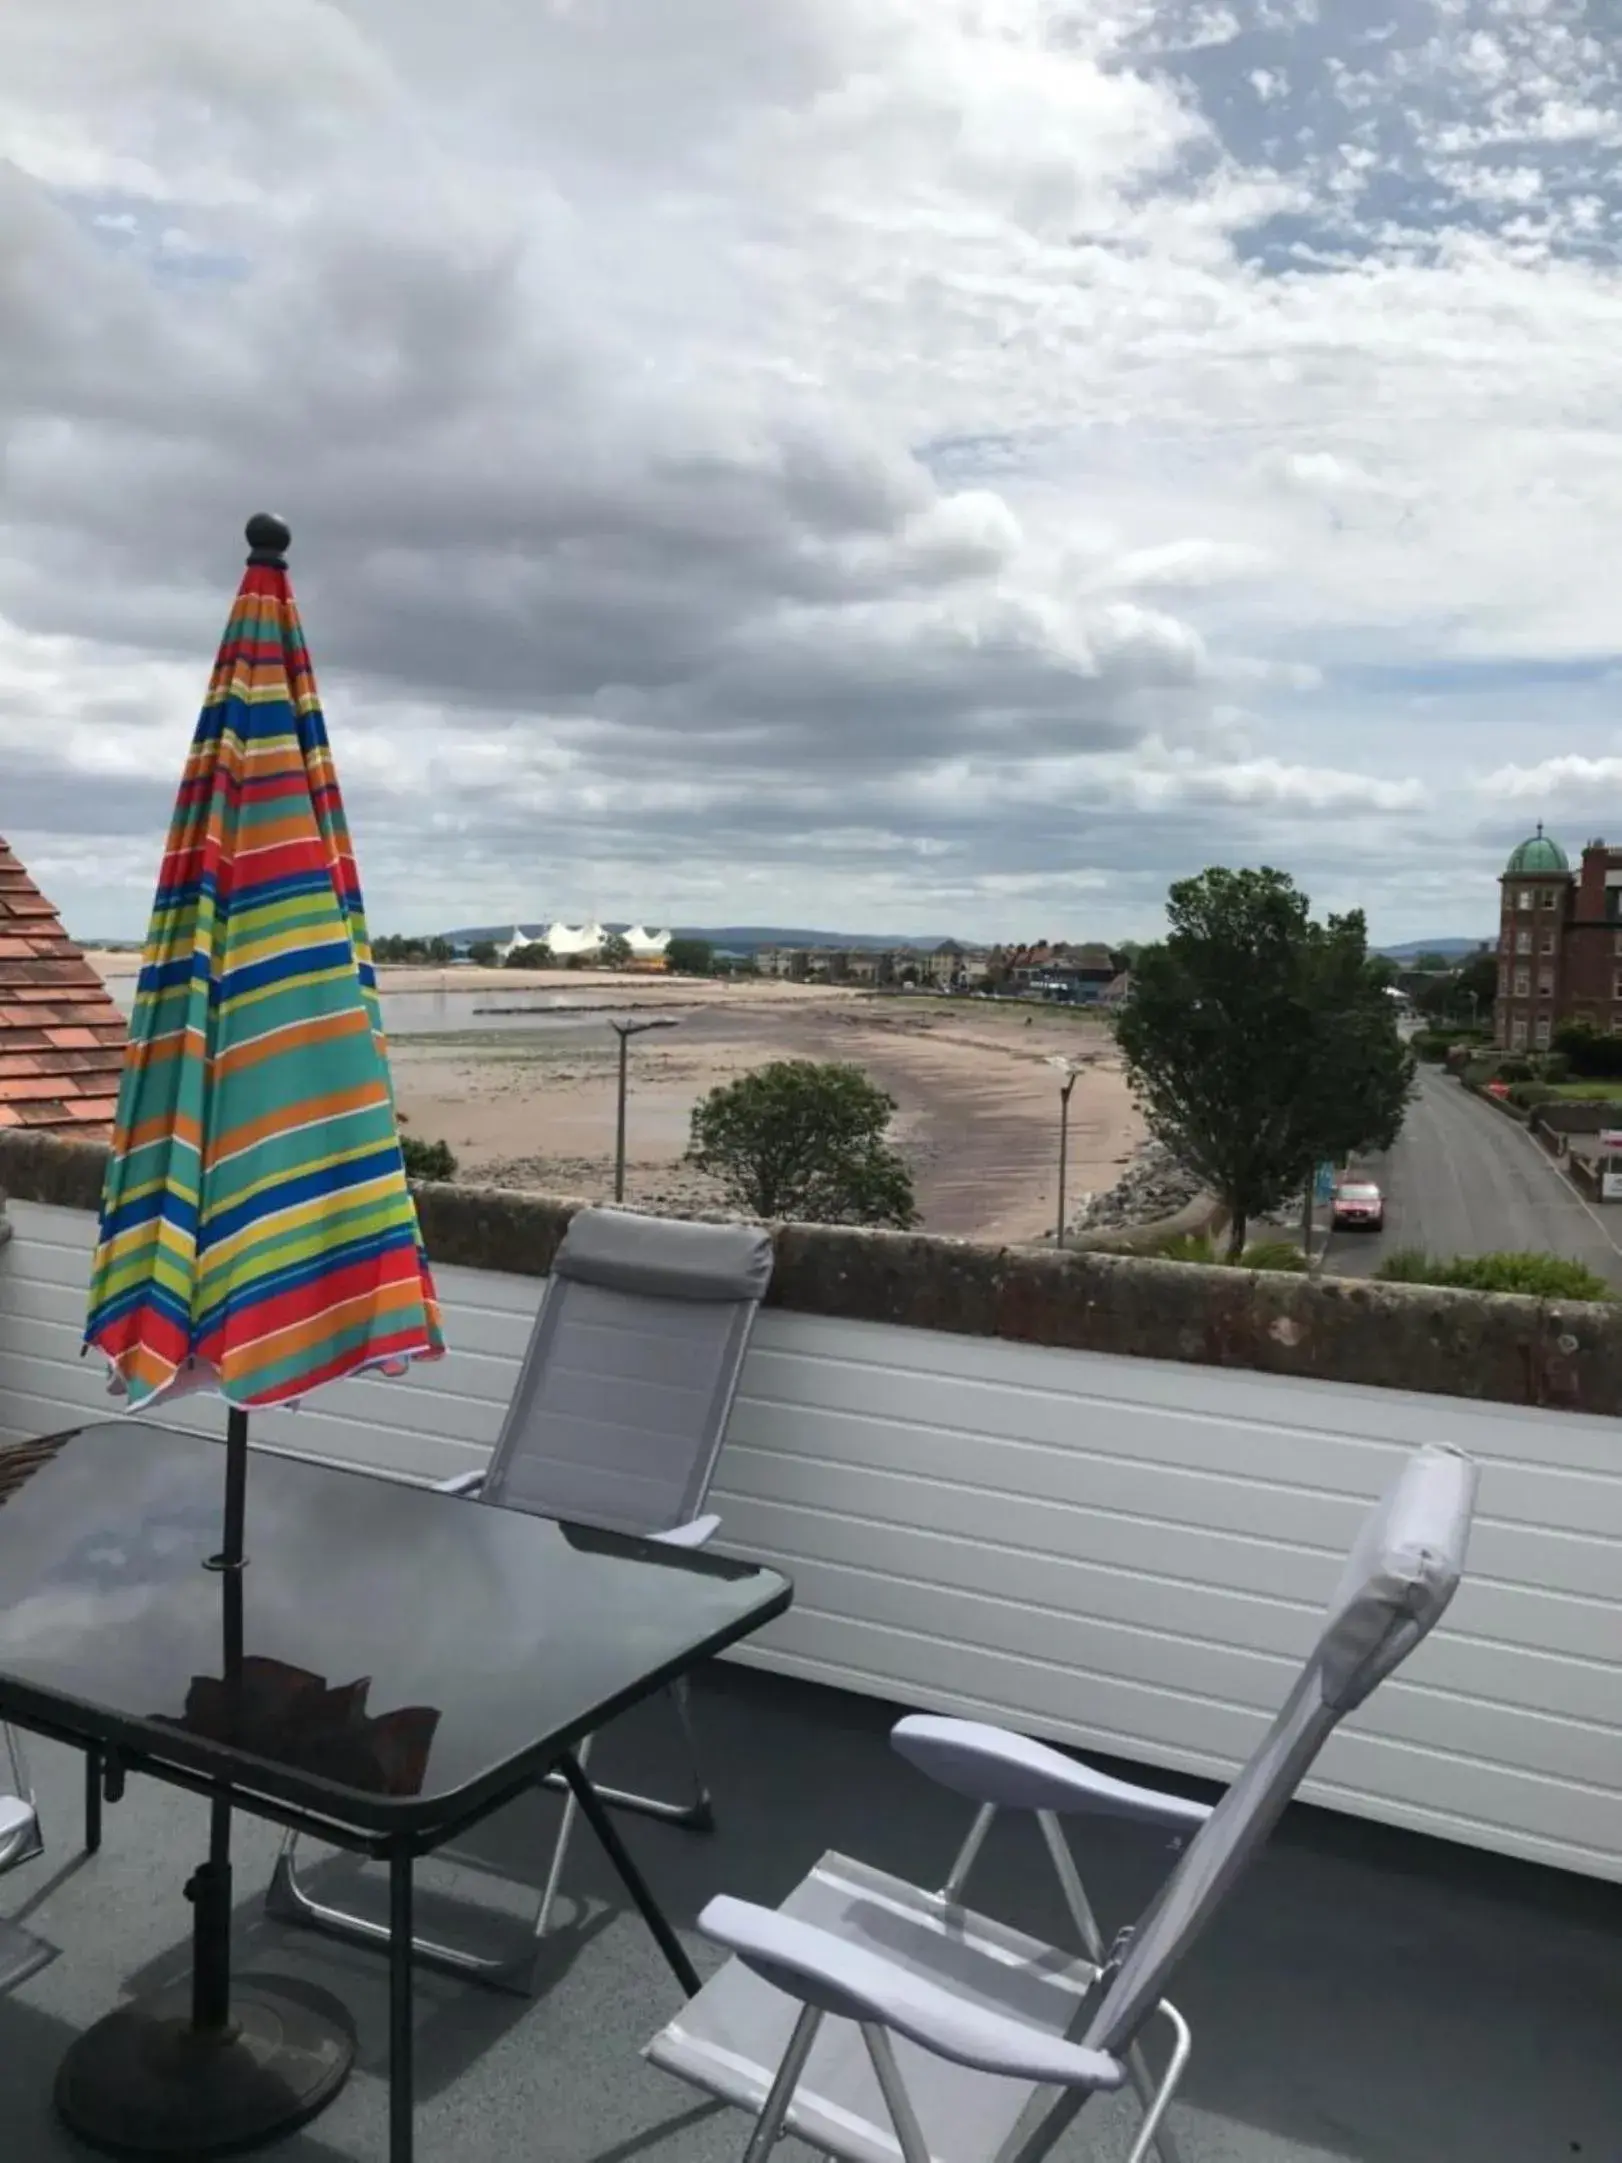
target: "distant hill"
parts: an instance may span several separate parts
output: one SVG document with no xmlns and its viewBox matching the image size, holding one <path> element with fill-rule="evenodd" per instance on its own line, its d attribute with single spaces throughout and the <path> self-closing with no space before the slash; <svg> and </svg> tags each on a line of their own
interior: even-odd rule
<svg viewBox="0 0 1622 2163">
<path fill-rule="evenodd" d="M 858 950 L 879 950 L 906 946 L 929 950 L 943 943 L 948 934 L 918 935 L 856 933 L 759 926 L 702 926 L 680 925 L 672 927 L 676 936 L 696 938 L 734 952 L 750 953 L 764 947 L 828 947 Z M 457 944 L 486 939 L 507 940 L 515 927 L 538 936 L 546 931 L 547 923 L 527 921 L 516 927 L 510 923 L 455 929 L 440 935 Z M 605 921 L 605 930 L 626 930 L 624 922 Z"/>
<path fill-rule="evenodd" d="M 1389 959 L 1411 962 L 1422 954 L 1439 954 L 1451 960 L 1470 956 L 1484 946 L 1492 947 L 1496 942 L 1492 937 L 1478 939 L 1442 938 L 1409 941 L 1398 945 L 1386 945 L 1375 950 Z"/>
</svg>

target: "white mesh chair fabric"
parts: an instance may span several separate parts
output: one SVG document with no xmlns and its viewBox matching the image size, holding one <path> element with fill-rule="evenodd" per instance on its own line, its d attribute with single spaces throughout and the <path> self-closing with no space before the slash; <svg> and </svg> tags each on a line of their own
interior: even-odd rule
<svg viewBox="0 0 1622 2163">
<path fill-rule="evenodd" d="M 1365 1523 L 1345 1567 L 1304 1670 L 1255 1753 L 1215 1809 L 1134 1931 L 1129 1949 L 1087 2033 L 1095 2048 L 1122 2048 L 1147 2018 L 1173 1972 L 1270 1831 L 1323 1743 L 1344 1714 L 1362 1703 L 1439 1621 L 1454 1595 L 1464 1566 L 1477 1483 L 1477 1467 L 1459 1452 L 1432 1446 L 1416 1453 Z"/>
<path fill-rule="evenodd" d="M 447 1483 L 476 1502 L 690 1546 L 702 1544 L 720 1520 L 700 1516 L 724 1437 L 755 1314 L 769 1284 L 774 1254 L 769 1233 L 757 1227 L 655 1218 L 615 1208 L 590 1208 L 575 1214 L 564 1233 L 490 1464 L 482 1476 Z M 535 1944 L 547 1928 L 575 1818 L 573 1796 L 565 1804 L 526 1951 L 515 1959 L 491 1959 L 440 1942 L 418 1941 L 425 1957 L 488 1981 L 528 1987 Z M 283 1844 L 268 1900 L 273 1914 L 377 1942 L 388 1936 L 380 1921 L 314 1899 L 295 1873 L 296 1837 Z M 600 1800 L 695 1829 L 709 1829 L 714 1815 L 698 1764 L 683 1678 L 669 1689 L 692 1771 L 693 1799 L 681 1801 L 598 1785 Z M 480 1855 L 451 1845 L 444 1858 L 484 1868 Z M 591 1748 L 588 1737 L 575 1752 L 583 1764 Z"/>
<path fill-rule="evenodd" d="M 550 1282 L 480 1494 L 485 1502 L 629 1532 L 657 1534 L 690 1522 L 704 1505 L 755 1312 L 769 1283 L 773 1258 L 769 1234 L 755 1227 L 690 1223 L 593 1208 L 572 1219 L 555 1259 Z"/>
<path fill-rule="evenodd" d="M 651 2059 L 699 2087 L 758 2113 L 748 2163 L 758 2163 L 785 2121 L 829 2155 L 866 2163 L 1037 2163 L 1097 2087 L 1099 2063 L 1125 2064 L 1147 2022 L 1158 2012 L 1173 2025 L 1174 2050 L 1130 2153 L 1134 2163 L 1166 2136 L 1160 2121 L 1186 2057 L 1187 2030 L 1163 1996 L 1178 1966 L 1264 1840 L 1333 1727 L 1406 1657 L 1444 1614 L 1464 1566 L 1476 1481 L 1475 1467 L 1457 1451 L 1429 1447 L 1414 1456 L 1364 1525 L 1301 1674 L 1253 1757 L 1205 1820 L 1147 1912 L 1100 1974 L 1084 1959 L 1006 1932 L 946 1894 L 932 1896 L 831 1855 L 790 1895 L 781 1912 L 811 1927 L 794 1936 L 795 1979 L 762 1952 L 771 1935 L 749 1920 L 771 1914 L 734 1901 L 711 1902 L 699 1927 L 736 1954 L 647 2048 Z M 909 1976 L 959 1994 L 968 2021 L 977 2005 L 1080 2045 L 1075 2076 L 1059 2089 L 972 2069 L 949 2053 L 896 2042 L 886 2067 L 867 2019 L 857 2026 L 828 2015 L 839 2002 L 839 1948 L 862 1949 L 865 2002 L 871 2005 L 886 1961 L 897 1977 L 898 2006 Z M 1092 1777 L 1072 1782 L 1035 1752 L 990 1751 L 992 1785 L 964 1855 L 969 1859 L 997 1800 L 1045 1812 L 1093 1807 L 1121 1810 L 1133 1791 Z M 914 1727 L 907 1753 L 928 1770 L 933 1758 L 960 1792 L 968 1792 L 975 1733 L 965 1723 L 956 1735 Z M 977 2065 L 995 2063 L 990 2037 Z M 816 1930 L 828 1951 L 819 1970 Z M 1126 1811 L 1153 1823 L 1146 1807 Z"/>
</svg>

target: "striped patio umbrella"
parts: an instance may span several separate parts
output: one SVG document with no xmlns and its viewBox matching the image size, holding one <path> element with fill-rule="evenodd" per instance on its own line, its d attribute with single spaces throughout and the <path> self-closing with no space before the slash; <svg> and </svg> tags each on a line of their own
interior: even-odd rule
<svg viewBox="0 0 1622 2163">
<path fill-rule="evenodd" d="M 185 1388 L 215 1387 L 233 1407 L 273 1406 L 362 1368 L 393 1370 L 444 1351 L 438 1307 L 403 1164 L 360 887 L 323 717 L 286 568 L 287 526 L 262 513 L 247 524 L 250 554 L 184 771 L 155 897 L 133 1013 L 90 1288 L 86 1342 L 105 1353 L 133 1409 Z"/>
</svg>

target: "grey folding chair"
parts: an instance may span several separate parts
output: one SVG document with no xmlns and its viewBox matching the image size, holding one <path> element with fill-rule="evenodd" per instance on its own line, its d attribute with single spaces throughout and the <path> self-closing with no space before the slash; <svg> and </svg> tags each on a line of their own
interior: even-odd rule
<svg viewBox="0 0 1622 2163">
<path fill-rule="evenodd" d="M 769 1283 L 774 1253 L 768 1232 L 748 1225 L 694 1223 L 596 1207 L 576 1214 L 567 1227 L 489 1466 L 445 1483 L 442 1491 L 478 1502 L 635 1534 L 687 1549 L 702 1546 L 719 1529 L 719 1516 L 703 1513 L 756 1312 Z M 713 1807 L 699 1764 L 684 1677 L 669 1687 L 693 1783 L 689 1798 L 674 1799 L 605 1786 L 596 1790 L 604 1802 L 696 1829 L 713 1827 Z M 296 1835 L 285 1839 L 268 1896 L 273 1913 L 386 1943 L 387 1926 L 316 1900 L 297 1876 Z M 430 1939 L 416 1941 L 423 1955 L 491 1981 L 523 1980 L 534 1964 L 492 1960 Z M 578 1810 L 572 1794 L 567 1798 L 532 1929 L 537 1942 L 546 1932 Z M 575 1751 L 582 1765 L 589 1755 L 589 1737 Z"/>
<path fill-rule="evenodd" d="M 1036 1812 L 1083 1940 L 1097 1935 L 1056 1820 L 1062 1813 L 1117 1813 L 1162 1826 L 1191 1825 L 1190 1806 L 1112 1781 L 1014 1737 L 968 1722 L 903 1720 L 894 1740 L 914 1762 L 982 1806 L 947 1890 L 937 1894 L 829 1853 L 776 1912 L 723 1896 L 705 1907 L 699 1928 L 735 1955 L 646 2048 L 652 2062 L 756 2115 L 745 2163 L 761 2163 L 785 2129 L 848 2163 L 1033 2163 L 1046 2156 L 1091 2097 L 1126 2085 L 1141 2033 L 1157 2015 L 1171 2028 L 1172 2052 L 1146 2103 L 1128 2163 L 1165 2144 L 1164 2115 L 1188 2059 L 1188 2028 L 1163 1996 L 1178 1966 L 1264 1841 L 1331 1731 L 1420 1643 L 1446 1610 L 1463 1570 L 1477 1477 L 1472 1462 L 1448 1448 L 1418 1451 L 1362 1529 L 1303 1672 L 1251 1759 L 1211 1811 L 1139 1923 L 1120 1934 L 1104 1960 L 1061 1951 L 964 1908 L 958 1895 L 992 1809 L 1009 1806 Z"/>
</svg>

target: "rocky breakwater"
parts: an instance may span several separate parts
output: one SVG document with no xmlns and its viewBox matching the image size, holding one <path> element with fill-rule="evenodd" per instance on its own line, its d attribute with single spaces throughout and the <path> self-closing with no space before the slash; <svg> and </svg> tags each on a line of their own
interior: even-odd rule
<svg viewBox="0 0 1622 2163">
<path fill-rule="evenodd" d="M 1127 1229 L 1168 1219 L 1195 1201 L 1201 1191 L 1199 1181 L 1185 1170 L 1160 1142 L 1150 1139 L 1141 1144 L 1116 1184 L 1108 1190 L 1085 1197 L 1070 1223 L 1075 1233 Z"/>
</svg>

